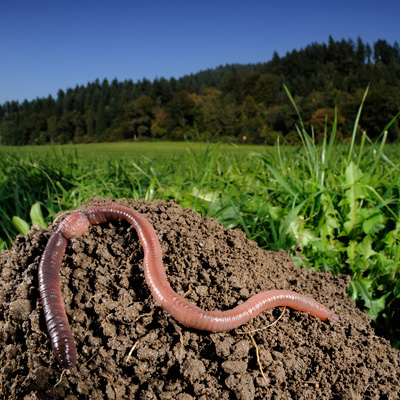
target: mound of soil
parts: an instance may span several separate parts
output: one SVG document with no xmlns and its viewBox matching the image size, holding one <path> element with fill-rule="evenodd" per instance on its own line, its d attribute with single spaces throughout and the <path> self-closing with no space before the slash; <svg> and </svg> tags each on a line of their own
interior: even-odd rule
<svg viewBox="0 0 400 400">
<path fill-rule="evenodd" d="M 134 229 L 126 222 L 107 223 L 91 227 L 88 233 L 70 241 L 62 267 L 62 290 L 78 353 L 78 364 L 74 369 L 63 372 L 52 352 L 39 296 L 37 273 L 40 258 L 48 239 L 59 221 L 45 230 L 36 227 L 26 236 L 17 238 L 11 250 L 0 255 L 0 399 L 182 399 L 397 399 L 400 385 L 399 351 L 392 348 L 386 340 L 376 336 L 367 318 L 346 295 L 348 278 L 295 267 L 287 252 L 263 252 L 239 230 L 226 230 L 214 219 L 204 218 L 189 209 L 184 209 L 172 202 L 114 201 L 96 198 L 82 208 L 112 203 L 127 205 L 139 211 L 153 224 L 162 245 L 165 267 L 172 286 L 176 291 L 204 309 L 228 309 L 261 291 L 275 288 L 294 290 L 313 297 L 340 315 L 340 323 L 322 321 L 305 313 L 283 308 L 270 310 L 252 320 L 248 325 L 223 333 L 202 332 L 179 325 L 154 302 L 143 277 L 143 251 Z"/>
</svg>

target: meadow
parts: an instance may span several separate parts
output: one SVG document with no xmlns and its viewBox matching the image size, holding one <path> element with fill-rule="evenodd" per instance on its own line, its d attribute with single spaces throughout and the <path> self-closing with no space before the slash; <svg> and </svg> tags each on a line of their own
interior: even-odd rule
<svg viewBox="0 0 400 400">
<path fill-rule="evenodd" d="M 111 143 L 78 145 L 23 147 L 0 147 L 0 212 L 1 218 L 0 249 L 8 249 L 17 234 L 26 234 L 32 225 L 47 226 L 59 211 L 74 209 L 94 196 L 120 198 L 173 200 L 183 207 L 190 207 L 203 215 L 217 218 L 225 227 L 242 229 L 250 239 L 255 240 L 262 248 L 274 250 L 282 248 L 290 251 L 297 265 L 349 275 L 351 279 L 349 294 L 373 320 L 379 332 L 389 338 L 395 348 L 400 346 L 400 281 L 399 276 L 400 258 L 399 185 L 400 167 L 397 156 L 400 145 L 386 144 L 385 129 L 377 142 L 370 144 L 366 135 L 356 136 L 356 127 L 350 144 L 335 144 L 335 127 L 319 146 L 314 143 L 313 133 L 308 134 L 300 122 L 298 130 L 303 146 L 299 147 L 277 145 L 273 147 L 182 142 L 178 143 Z"/>
</svg>

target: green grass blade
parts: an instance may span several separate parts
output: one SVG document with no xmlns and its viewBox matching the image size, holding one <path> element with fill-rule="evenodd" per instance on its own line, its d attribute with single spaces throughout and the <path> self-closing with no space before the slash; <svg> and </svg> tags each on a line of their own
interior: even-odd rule
<svg viewBox="0 0 400 400">
<path fill-rule="evenodd" d="M 361 114 L 363 107 L 365 101 L 369 90 L 369 84 L 367 88 L 365 91 L 359 108 L 357 114 L 353 128 L 353 131 L 351 139 L 350 147 L 347 160 L 347 165 L 349 164 L 353 155 L 354 146 L 355 144 L 358 126 L 360 120 Z"/>
</svg>

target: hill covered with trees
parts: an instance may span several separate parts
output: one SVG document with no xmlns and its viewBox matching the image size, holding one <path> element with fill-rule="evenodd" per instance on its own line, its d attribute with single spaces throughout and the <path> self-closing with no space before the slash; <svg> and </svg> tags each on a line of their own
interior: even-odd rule
<svg viewBox="0 0 400 400">
<path fill-rule="evenodd" d="M 235 142 L 266 143 L 273 144 L 279 135 L 290 144 L 298 140 L 294 128 L 297 117 L 283 89 L 284 84 L 289 88 L 300 110 L 305 123 L 312 125 L 318 139 L 324 130 L 326 118 L 330 127 L 337 107 L 339 134 L 344 139 L 350 136 L 357 110 L 368 84 L 370 88 L 359 126 L 372 138 L 377 137 L 385 126 L 400 110 L 400 48 L 397 42 L 392 45 L 381 39 L 372 45 L 366 44 L 359 38 L 355 43 L 351 40 L 334 41 L 331 37 L 327 44 L 314 43 L 300 50 L 294 50 L 281 57 L 276 53 L 270 61 L 257 64 L 222 66 L 179 78 L 132 81 L 95 81 L 86 85 L 59 91 L 56 100 L 51 96 L 21 103 L 14 101 L 0 105 L 0 144 L 11 145 L 132 140 L 181 140 L 187 137 L 196 137 L 195 132 L 202 138 Z M 400 140 L 400 124 L 396 121 L 390 129 L 388 138 L 391 142 Z"/>
</svg>

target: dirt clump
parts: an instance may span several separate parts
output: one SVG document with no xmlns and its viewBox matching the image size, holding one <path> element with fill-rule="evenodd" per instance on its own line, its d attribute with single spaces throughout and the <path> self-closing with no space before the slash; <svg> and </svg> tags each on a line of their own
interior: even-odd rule
<svg viewBox="0 0 400 400">
<path fill-rule="evenodd" d="M 11 249 L 0 254 L 0 399 L 156 399 L 199 400 L 214 399 L 398 399 L 400 383 L 400 352 L 390 346 L 389 342 L 375 335 L 369 320 L 346 295 L 349 278 L 295 267 L 286 251 L 271 252 L 262 250 L 239 230 L 226 230 L 216 219 L 204 218 L 189 209 L 183 209 L 175 203 L 116 200 L 95 198 L 82 208 L 114 203 L 129 206 L 143 214 L 153 225 L 161 243 L 168 279 L 177 292 L 204 309 L 229 309 L 256 293 L 270 289 L 289 289 L 311 296 L 338 314 L 341 322 L 324 322 L 305 313 L 279 307 L 263 313 L 245 326 L 223 333 L 208 333 L 187 328 L 177 323 L 154 302 L 143 276 L 143 251 L 134 228 L 125 222 L 106 223 L 91 227 L 86 235 L 71 240 L 64 257 L 61 271 L 63 296 L 77 346 L 78 362 L 76 367 L 63 373 L 51 349 L 39 296 L 37 272 L 40 259 L 47 241 L 61 219 L 45 230 L 34 226 L 28 235 L 18 237 Z"/>
</svg>

